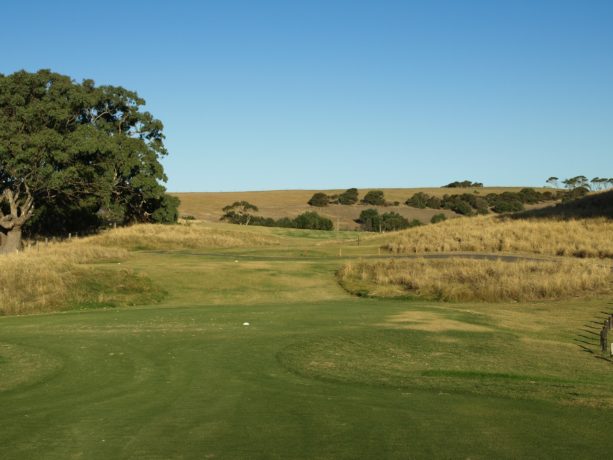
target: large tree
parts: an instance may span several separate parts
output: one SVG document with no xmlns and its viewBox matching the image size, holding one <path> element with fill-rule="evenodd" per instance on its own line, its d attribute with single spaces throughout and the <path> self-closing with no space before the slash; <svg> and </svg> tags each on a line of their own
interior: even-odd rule
<svg viewBox="0 0 613 460">
<path fill-rule="evenodd" d="M 159 183 L 166 180 L 159 158 L 167 154 L 163 141 L 162 123 L 141 108 L 146 103 L 134 92 L 115 86 L 96 86 L 91 79 L 78 83 L 70 78 L 47 70 L 34 73 L 22 71 L 6 76 L 0 75 L 0 253 L 20 249 L 22 229 L 29 223 L 37 232 L 65 232 L 83 225 L 98 225 L 105 221 L 121 223 L 152 220 L 156 216 L 168 216 L 174 213 L 156 212 L 161 207 L 177 207 L 176 199 L 165 195 L 165 188 Z"/>
</svg>

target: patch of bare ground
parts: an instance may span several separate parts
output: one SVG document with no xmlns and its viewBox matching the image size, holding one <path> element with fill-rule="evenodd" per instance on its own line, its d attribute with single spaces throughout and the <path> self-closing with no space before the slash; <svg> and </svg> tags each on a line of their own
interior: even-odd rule
<svg viewBox="0 0 613 460">
<path fill-rule="evenodd" d="M 487 327 L 447 318 L 444 316 L 432 312 L 418 311 L 407 311 L 387 317 L 385 322 L 378 325 L 389 328 L 416 330 L 432 332 L 456 331 L 477 332 L 489 332 L 493 330 Z"/>
</svg>

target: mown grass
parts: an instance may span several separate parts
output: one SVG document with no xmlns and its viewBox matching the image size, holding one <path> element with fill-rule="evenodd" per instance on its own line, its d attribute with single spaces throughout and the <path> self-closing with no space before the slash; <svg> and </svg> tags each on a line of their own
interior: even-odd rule
<svg viewBox="0 0 613 460">
<path fill-rule="evenodd" d="M 341 267 L 337 273 L 338 280 L 346 289 L 354 294 L 385 297 L 416 296 L 434 300 L 453 301 L 479 301 L 486 302 L 552 300 L 595 297 L 610 294 L 613 283 L 613 273 L 609 264 L 588 260 L 525 261 L 479 260 L 456 258 L 441 260 L 428 260 L 423 259 L 348 262 Z"/>
<path fill-rule="evenodd" d="M 558 220 L 507 219 L 494 216 L 454 219 L 431 226 L 415 228 L 400 232 L 384 246 L 396 254 L 461 251 L 480 252 L 512 252 L 529 253 L 558 256 L 613 258 L 613 223 L 610 219 Z"/>
</svg>

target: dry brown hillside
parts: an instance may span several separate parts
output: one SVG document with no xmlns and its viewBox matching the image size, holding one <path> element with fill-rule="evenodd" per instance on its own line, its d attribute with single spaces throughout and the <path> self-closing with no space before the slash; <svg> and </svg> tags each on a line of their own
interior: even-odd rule
<svg viewBox="0 0 613 460">
<path fill-rule="evenodd" d="M 316 211 L 320 214 L 330 218 L 343 229 L 353 229 L 357 227 L 355 221 L 362 210 L 374 207 L 369 205 L 355 205 L 351 206 L 333 205 L 322 208 L 311 207 L 307 203 L 313 194 L 320 191 L 330 195 L 343 193 L 344 190 L 287 190 L 265 191 L 225 192 L 208 192 L 172 193 L 181 199 L 180 215 L 190 215 L 205 221 L 218 221 L 223 214 L 221 210 L 225 206 L 234 202 L 244 200 L 254 204 L 260 209 L 259 215 L 273 218 L 294 217 L 306 211 Z M 405 188 L 383 189 L 386 199 L 391 202 L 397 201 L 402 203 L 398 206 L 378 207 L 381 212 L 395 211 L 409 219 L 418 219 L 425 223 L 429 222 L 432 216 L 439 213 L 444 213 L 449 217 L 456 216 L 453 212 L 444 210 L 418 209 L 406 206 L 404 202 L 415 193 L 422 192 L 437 196 L 441 196 L 445 194 L 478 193 L 484 195 L 491 193 L 501 193 L 505 191 L 519 191 L 523 187 L 487 187 L 485 188 Z M 359 189 L 359 195 L 361 199 L 371 189 Z"/>
</svg>

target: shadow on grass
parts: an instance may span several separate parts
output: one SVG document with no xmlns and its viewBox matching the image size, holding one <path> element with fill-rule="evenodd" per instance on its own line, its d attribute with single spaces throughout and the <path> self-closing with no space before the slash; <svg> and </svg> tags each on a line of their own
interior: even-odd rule
<svg viewBox="0 0 613 460">
<path fill-rule="evenodd" d="M 555 205 L 533 210 L 516 213 L 509 217 L 516 219 L 537 218 L 571 219 L 580 218 L 596 218 L 601 217 L 613 219 L 613 190 L 594 194 L 566 203 L 560 203 Z"/>
</svg>

